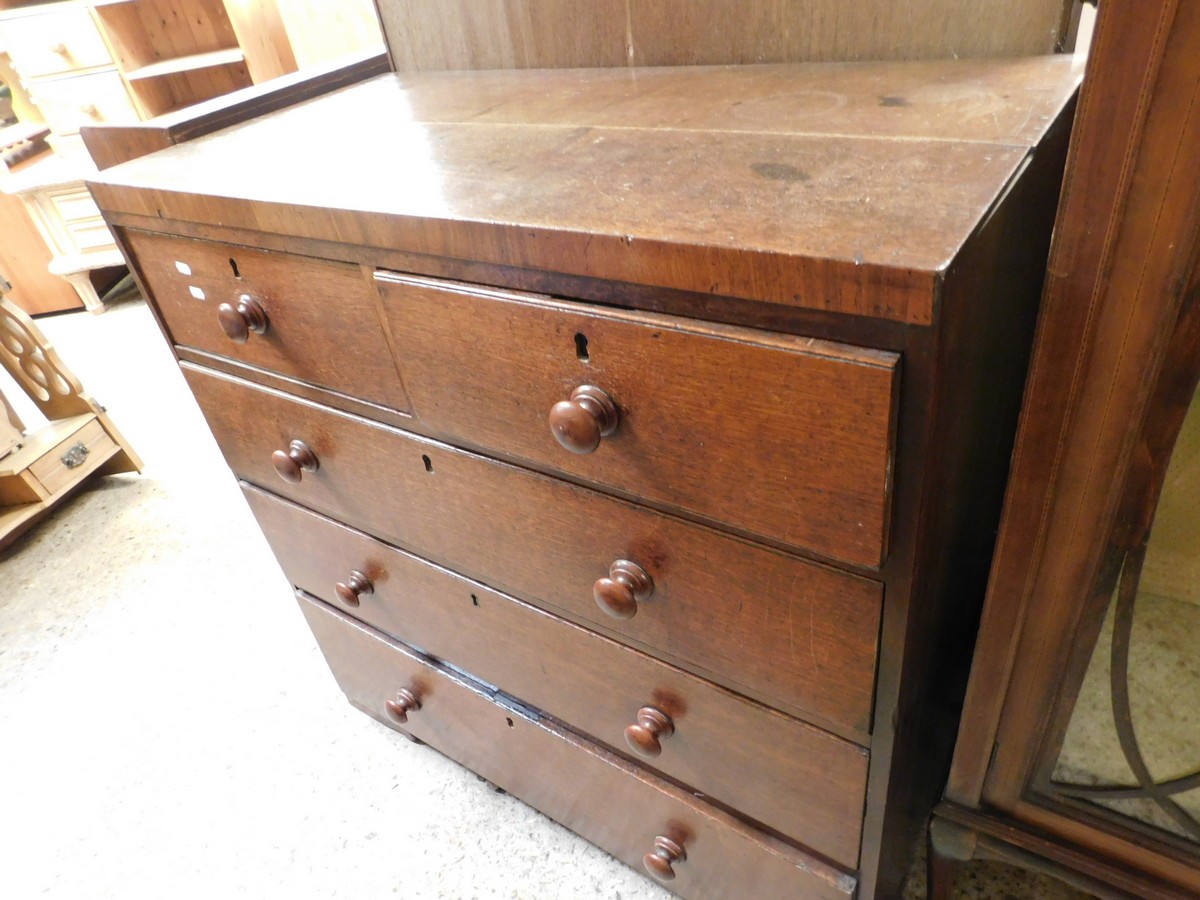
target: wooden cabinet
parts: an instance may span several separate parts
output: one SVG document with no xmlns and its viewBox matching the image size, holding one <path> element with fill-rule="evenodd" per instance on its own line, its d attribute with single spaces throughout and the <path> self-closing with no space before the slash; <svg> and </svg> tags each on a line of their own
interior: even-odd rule
<svg viewBox="0 0 1200 900">
<path fill-rule="evenodd" d="M 971 631 L 982 595 L 1026 365 L 1079 70 L 1069 57 L 1007 61 L 383 75 L 105 170 L 91 185 L 349 701 L 386 724 L 429 743 L 687 896 L 894 897 L 943 777 Z M 359 123 L 356 143 L 322 179 L 298 177 L 316 157 L 306 138 L 330 120 Z"/>
<path fill-rule="evenodd" d="M 1200 15 L 1192 5 L 1163 2 L 1141 5 L 1101 4 L 1069 167 L 1009 493 L 949 786 L 932 825 L 932 897 L 949 898 L 957 863 L 975 856 L 999 858 L 1047 870 L 1100 896 L 1195 897 L 1200 893 L 1200 812 L 1195 699 L 1200 673 L 1195 637 L 1200 617 L 1200 518 L 1197 514 L 1197 449 L 1200 439 L 1196 392 L 1200 371 L 1200 271 L 1197 264 L 1200 199 Z"/>
</svg>

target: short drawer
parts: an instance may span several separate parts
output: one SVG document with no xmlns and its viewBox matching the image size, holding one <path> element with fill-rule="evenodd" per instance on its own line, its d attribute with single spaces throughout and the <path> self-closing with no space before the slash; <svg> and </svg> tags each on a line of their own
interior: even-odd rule
<svg viewBox="0 0 1200 900">
<path fill-rule="evenodd" d="M 101 218 L 101 214 L 90 193 L 86 188 L 49 192 L 48 195 L 59 217 L 66 223 L 89 221 Z"/>
<path fill-rule="evenodd" d="M 112 58 L 87 9 L 82 5 L 53 4 L 25 15 L 10 14 L 0 25 L 0 36 L 16 67 L 26 79 L 113 64 Z"/>
<path fill-rule="evenodd" d="M 51 128 L 59 135 L 77 134 L 83 125 L 116 124 L 138 121 L 138 115 L 118 73 L 113 70 L 82 75 L 38 81 L 31 86 L 31 92 Z"/>
<path fill-rule="evenodd" d="M 532 705 L 607 744 L 642 757 L 644 763 L 843 865 L 856 866 L 869 756 L 865 750 L 598 635 L 254 488 L 243 486 L 248 500 L 291 584 L 332 604 L 343 606 L 355 617 Z M 634 725 L 646 746 L 628 743 L 625 732 Z"/>
<path fill-rule="evenodd" d="M 359 266 L 296 255 L 127 230 L 124 234 L 129 252 L 175 343 L 276 372 L 293 379 L 395 410 L 406 411 L 409 405 L 381 326 L 374 295 Z M 228 305 L 227 316 L 233 317 L 245 297 L 262 311 L 264 332 L 247 329 L 242 343 L 229 338 L 221 324 L 221 306 Z"/>
<path fill-rule="evenodd" d="M 582 488 L 184 363 L 184 372 L 232 469 L 242 477 L 497 588 L 588 623 L 673 663 L 805 718 L 861 738 L 869 729 L 883 586 Z M 598 580 L 611 577 L 618 559 L 640 566 L 651 582 L 624 619 L 604 614 L 594 598 Z M 273 463 L 306 456 L 290 443 L 299 440 L 315 454 L 316 471 L 294 470 L 298 483 L 282 481 Z"/>
<path fill-rule="evenodd" d="M 879 567 L 886 551 L 899 360 L 896 354 L 728 326 L 706 325 L 663 315 L 639 314 L 377 272 L 383 307 L 416 418 L 438 433 L 522 458 L 753 534 L 864 567 Z M 558 444 L 552 426 L 572 445 L 571 451 Z"/>
<path fill-rule="evenodd" d="M 82 220 L 65 223 L 66 230 L 74 244 L 80 252 L 94 251 L 104 248 L 115 248 L 112 235 L 102 217 L 90 220 Z"/>
<path fill-rule="evenodd" d="M 658 845 L 669 850 L 662 837 L 683 850 L 668 869 L 670 890 L 688 898 L 767 897 L 802 897 L 817 900 L 850 900 L 857 886 L 852 876 L 757 832 L 724 813 L 527 710 L 434 665 L 325 606 L 300 595 L 300 604 L 339 685 L 351 703 L 379 720 L 419 738 L 639 870 Z"/>
<path fill-rule="evenodd" d="M 66 437 L 51 451 L 30 466 L 30 471 L 49 494 L 55 494 L 77 481 L 84 473 L 94 469 L 112 456 L 117 450 L 116 445 L 97 419 L 92 418 L 78 430 Z"/>
</svg>

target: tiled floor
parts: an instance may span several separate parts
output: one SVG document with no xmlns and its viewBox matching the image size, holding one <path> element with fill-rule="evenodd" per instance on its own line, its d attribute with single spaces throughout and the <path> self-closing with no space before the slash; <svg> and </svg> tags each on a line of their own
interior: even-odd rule
<svg viewBox="0 0 1200 900">
<path fill-rule="evenodd" d="M 87 490 L 0 561 L 0 898 L 356 898 L 659 898 L 667 895 L 638 874 L 426 747 L 412 744 L 348 706 L 340 695 L 145 306 L 128 302 L 97 318 L 83 313 L 42 321 L 43 328 L 145 459 L 144 474 L 110 478 Z M 959 896 L 966 898 L 1072 898 L 1080 896 L 1047 879 L 993 865 L 973 864 L 961 873 Z M 919 865 L 906 898 L 925 896 Z"/>
</svg>

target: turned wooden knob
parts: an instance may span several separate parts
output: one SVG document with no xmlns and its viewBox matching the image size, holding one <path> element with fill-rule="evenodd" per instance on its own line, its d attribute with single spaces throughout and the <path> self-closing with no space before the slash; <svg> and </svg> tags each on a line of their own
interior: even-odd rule
<svg viewBox="0 0 1200 900">
<path fill-rule="evenodd" d="M 70 51 L 66 44 L 61 42 L 54 45 L 50 48 L 51 52 L 64 57 L 71 55 Z"/>
<path fill-rule="evenodd" d="M 643 859 L 644 866 L 650 875 L 657 880 L 665 882 L 675 879 L 674 864 L 686 861 L 686 851 L 682 846 L 669 838 L 662 836 L 656 836 L 654 843 L 654 848 L 652 852 L 646 854 Z"/>
<path fill-rule="evenodd" d="M 575 454 L 587 454 L 596 450 L 602 438 L 615 432 L 619 422 L 619 412 L 611 398 L 600 388 L 590 385 L 582 385 L 573 391 L 569 400 L 561 401 L 552 406 L 549 416 L 549 423 L 552 434 L 561 446 Z"/>
<path fill-rule="evenodd" d="M 242 294 L 236 304 L 222 303 L 218 308 L 218 320 L 223 331 L 230 340 L 239 343 L 246 343 L 250 333 L 264 334 L 268 328 L 268 320 L 266 312 L 257 300 L 249 295 Z"/>
<path fill-rule="evenodd" d="M 647 600 L 653 592 L 654 587 L 652 579 L 646 571 L 635 563 L 628 560 L 620 559 L 611 564 L 608 577 L 602 577 L 595 582 L 593 591 L 595 600 L 601 609 L 610 616 L 620 619 L 630 619 L 636 614 L 639 602 Z"/>
<path fill-rule="evenodd" d="M 274 451 L 272 455 L 272 464 L 279 477 L 289 484 L 296 484 L 301 481 L 303 472 L 315 472 L 319 466 L 319 461 L 312 449 L 304 442 L 300 440 L 292 440 L 287 451 L 279 450 Z"/>
<path fill-rule="evenodd" d="M 651 707 L 643 707 L 638 711 L 636 724 L 628 726 L 625 730 L 626 743 L 632 751 L 643 757 L 655 758 L 661 755 L 662 749 L 660 740 L 670 737 L 674 732 L 674 724 L 670 717 L 658 709 Z"/>
<path fill-rule="evenodd" d="M 365 574 L 357 570 L 352 570 L 345 582 L 336 582 L 335 587 L 335 594 L 344 605 L 351 607 L 359 606 L 361 595 L 368 595 L 373 593 L 373 584 Z"/>
<path fill-rule="evenodd" d="M 408 689 L 399 689 L 394 698 L 387 701 L 385 705 L 387 713 L 392 720 L 400 724 L 407 724 L 409 713 L 417 711 L 421 708 L 420 700 Z"/>
<path fill-rule="evenodd" d="M 99 119 L 99 108 L 93 103 L 88 103 L 80 106 L 80 111 L 91 118 L 95 119 Z"/>
</svg>

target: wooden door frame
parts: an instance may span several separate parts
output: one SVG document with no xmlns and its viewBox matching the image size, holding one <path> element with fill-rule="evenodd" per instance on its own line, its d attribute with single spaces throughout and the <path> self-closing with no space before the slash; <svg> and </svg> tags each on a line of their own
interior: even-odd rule
<svg viewBox="0 0 1200 900">
<path fill-rule="evenodd" d="M 1200 6 L 1178 0 L 1131 3 L 1101 3 L 1076 121 L 1011 479 L 964 714 L 941 815 L 963 831 L 1013 845 L 1014 824 L 1037 839 L 1023 850 L 1067 868 L 1073 846 L 1096 853 L 1092 871 L 1100 874 L 1108 861 L 1144 872 L 1149 880 L 1200 890 L 1200 875 L 1186 854 L 1129 834 L 1097 815 L 1034 795 L 1029 786 L 1048 735 L 1054 740 L 1054 714 L 1065 683 L 1079 678 L 1072 647 L 1089 624 L 1083 599 L 1095 594 L 1125 483 L 1170 340 L 1185 304 L 1195 304 L 1200 217 Z M 963 853 L 964 844 L 956 838 L 942 840 L 949 852 Z"/>
</svg>

